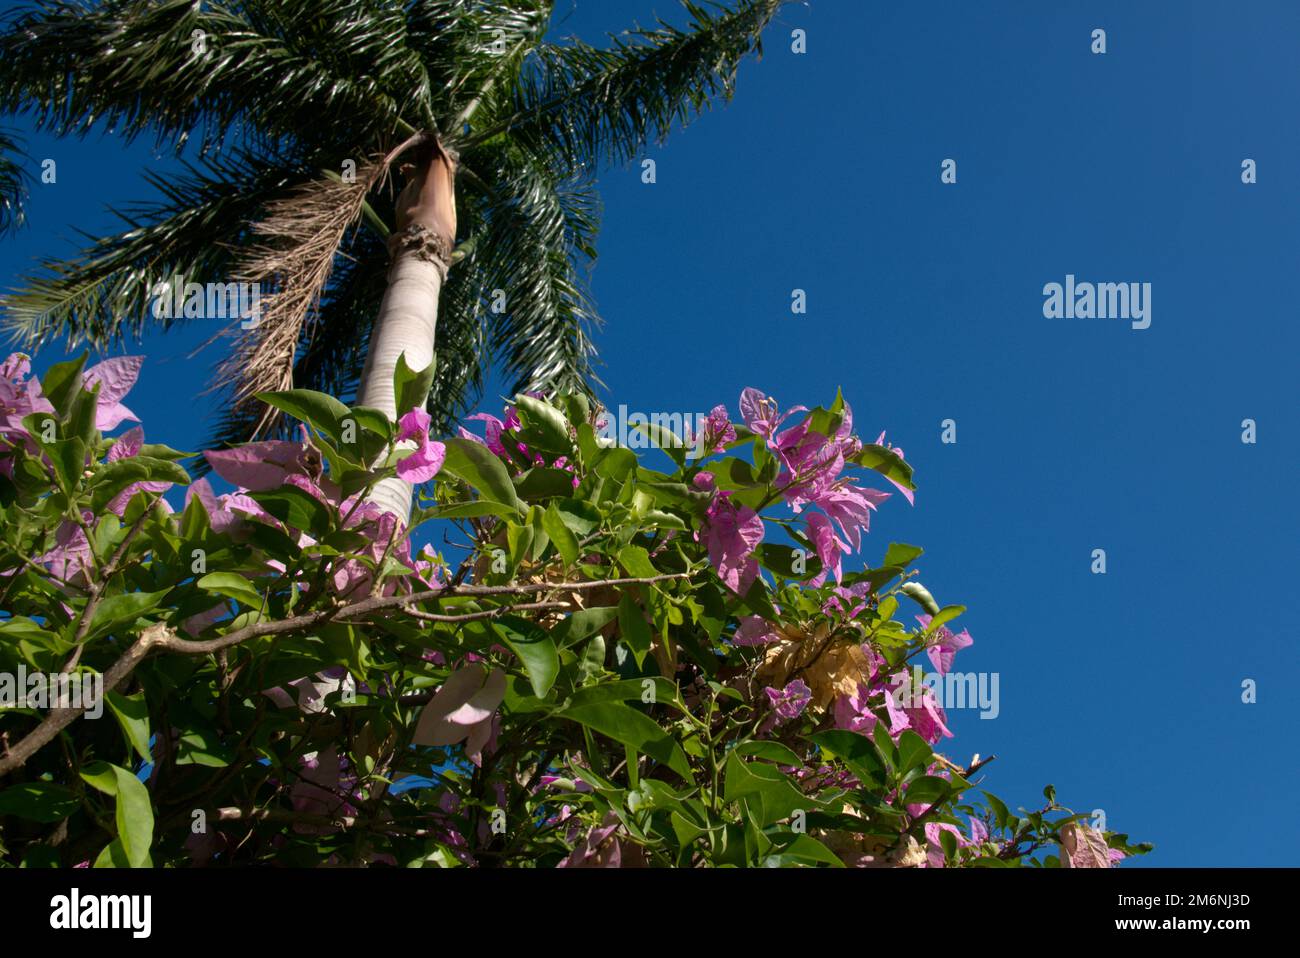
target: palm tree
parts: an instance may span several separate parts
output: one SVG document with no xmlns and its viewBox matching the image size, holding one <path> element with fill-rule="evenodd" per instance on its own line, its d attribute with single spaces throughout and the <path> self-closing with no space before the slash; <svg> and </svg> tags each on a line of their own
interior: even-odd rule
<svg viewBox="0 0 1300 958">
<path fill-rule="evenodd" d="M 118 212 L 128 229 L 95 241 L 71 260 L 47 260 L 3 300 L 4 324 L 25 345 L 58 339 L 105 348 L 156 324 L 166 329 L 184 317 L 150 310 L 159 281 L 257 282 L 264 291 L 259 323 L 238 333 L 218 372 L 230 399 L 213 441 L 239 441 L 283 427 L 255 394 L 296 385 L 339 394 L 358 386 L 360 401 L 396 416 L 390 383 L 399 354 L 413 370 L 433 361 L 436 318 L 438 365 L 426 404 L 444 430 L 477 396 L 493 361 L 519 390 L 591 389 L 595 316 L 586 281 L 600 218 L 592 181 L 600 163 L 627 163 L 721 97 L 729 100 L 740 60 L 761 51 L 760 33 L 785 0 L 740 0 L 729 10 L 682 0 L 690 22 L 682 29 L 662 21 L 612 37 L 607 48 L 545 41 L 552 0 L 228 0 L 112 0 L 90 5 L 52 0 L 11 16 L 0 32 L 0 110 L 32 115 L 38 128 L 75 136 L 107 130 L 131 140 L 145 134 L 182 155 L 186 173 L 176 178 L 145 176 L 162 198 Z M 0 232 L 20 222 L 22 180 L 11 175 L 13 144 L 0 136 Z M 390 174 L 395 166 L 406 184 L 399 192 Z"/>
</svg>

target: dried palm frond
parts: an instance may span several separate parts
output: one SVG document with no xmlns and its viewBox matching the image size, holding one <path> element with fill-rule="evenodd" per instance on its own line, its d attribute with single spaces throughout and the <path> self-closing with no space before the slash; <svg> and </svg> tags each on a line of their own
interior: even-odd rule
<svg viewBox="0 0 1300 958">
<path fill-rule="evenodd" d="M 252 226 L 252 236 L 266 239 L 255 243 L 239 261 L 234 280 L 272 290 L 262 298 L 257 321 L 240 335 L 228 356 L 219 365 L 211 391 L 230 383 L 232 411 L 248 415 L 258 393 L 292 388 L 294 368 L 299 345 L 313 320 L 347 231 L 358 224 L 368 195 L 385 183 L 393 163 L 406 151 L 432 143 L 437 151 L 443 148 L 431 134 L 417 133 L 384 155 L 363 162 L 349 179 L 328 173 L 269 204 L 265 218 Z M 258 415 L 255 434 L 262 434 L 279 416 L 268 406 Z"/>
<path fill-rule="evenodd" d="M 238 262 L 234 279 L 240 283 L 256 284 L 270 294 L 260 296 L 260 311 L 251 327 L 242 332 L 227 357 L 219 364 L 213 390 L 230 383 L 231 401 L 237 410 L 257 402 L 257 393 L 292 388 L 294 362 L 303 333 L 317 307 L 332 271 L 334 260 L 348 230 L 360 219 L 366 196 L 387 177 L 387 156 L 360 165 L 353 180 L 324 176 L 269 204 L 266 217 L 251 229 L 257 241 Z M 274 420 L 275 412 L 269 407 L 258 417 L 256 431 L 261 432 Z"/>
</svg>

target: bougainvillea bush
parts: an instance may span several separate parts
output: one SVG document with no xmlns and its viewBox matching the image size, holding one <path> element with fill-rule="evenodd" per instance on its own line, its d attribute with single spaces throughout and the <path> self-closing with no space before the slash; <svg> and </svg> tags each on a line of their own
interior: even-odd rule
<svg viewBox="0 0 1300 958">
<path fill-rule="evenodd" d="M 458 436 L 434 442 L 420 404 L 433 373 L 397 368 L 400 421 L 302 389 L 262 397 L 301 423 L 298 441 L 264 441 L 197 456 L 148 442 L 124 400 L 141 367 L 135 357 L 54 365 L 38 383 L 25 356 L 10 356 L 0 373 L 0 675 L 25 680 L 0 714 L 0 861 L 24 866 L 355 865 L 449 867 L 724 866 L 1107 866 L 1146 850 L 1055 803 L 1017 814 L 979 785 L 986 772 L 937 751 L 950 736 L 945 712 L 911 666 L 923 659 L 942 675 L 972 639 L 949 628 L 962 607 L 938 605 L 910 568 L 921 549 L 890 543 L 875 566 L 847 572 L 842 558 L 866 548 L 869 515 L 892 497 L 913 499 L 912 473 L 900 450 L 858 438 L 848 403 L 785 410 L 753 388 L 742 394 L 735 419 L 720 405 L 693 436 L 641 425 L 642 453 L 607 440 L 601 413 L 580 396 L 518 396 L 502 418 L 478 415 Z M 407 525 L 367 501 L 375 483 L 395 476 L 420 485 L 419 505 Z M 202 461 L 235 490 L 219 494 L 195 466 Z M 100 700 L 72 697 L 71 681 L 104 691 Z"/>
</svg>

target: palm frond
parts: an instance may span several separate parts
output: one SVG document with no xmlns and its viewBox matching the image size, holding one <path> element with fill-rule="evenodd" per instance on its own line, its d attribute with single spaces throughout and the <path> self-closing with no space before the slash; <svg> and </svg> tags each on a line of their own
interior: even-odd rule
<svg viewBox="0 0 1300 958">
<path fill-rule="evenodd" d="M 464 112 L 467 104 L 502 77 L 514 77 L 523 57 L 544 35 L 550 19 L 552 0 L 515 0 L 505 3 L 494 0 L 416 0 L 407 7 L 407 44 L 419 57 L 427 71 L 441 81 L 433 86 L 432 110 L 438 116 L 448 120 Z M 445 135 L 455 133 L 449 121 L 442 131 Z"/>
<path fill-rule="evenodd" d="M 131 205 L 116 214 L 130 229 L 96 241 L 71 259 L 43 259 L 37 271 L 21 278 L 21 287 L 0 297 L 0 323 L 13 339 L 30 346 L 57 336 L 73 347 L 84 342 L 103 349 L 130 335 L 138 337 L 151 323 L 166 329 L 185 318 L 174 311 L 161 315 L 151 308 L 157 284 L 178 276 L 191 281 L 223 281 L 232 273 L 233 249 L 246 239 L 248 225 L 272 199 L 307 176 L 304 165 L 290 156 L 253 156 L 242 152 L 206 158 L 179 177 L 165 178 L 146 172 L 145 180 L 162 195 L 160 200 Z"/>
<path fill-rule="evenodd" d="M 0 130 L 0 237 L 15 232 L 23 226 L 25 221 L 25 205 L 28 195 L 29 176 L 25 162 L 28 158 L 15 137 L 5 130 Z"/>
<path fill-rule="evenodd" d="M 330 280 L 312 324 L 301 335 L 292 377 L 295 385 L 345 397 L 353 395 L 364 363 L 367 333 L 374 320 L 386 288 L 386 249 L 382 238 L 372 230 L 361 229 L 351 236 L 347 248 L 337 257 Z M 222 412 L 204 448 L 223 448 L 260 435 L 286 435 L 286 423 L 275 421 L 263 423 L 264 407 L 257 403 L 237 403 L 233 386 L 223 391 L 219 405 Z"/>
<path fill-rule="evenodd" d="M 258 403 L 256 393 L 292 388 L 299 345 L 314 309 L 318 306 L 346 233 L 358 223 L 367 195 L 388 175 L 389 157 L 376 157 L 358 168 L 355 179 L 324 175 L 269 203 L 264 218 L 252 226 L 252 242 L 235 267 L 235 281 L 266 289 L 256 323 L 242 333 L 218 371 L 217 383 L 233 383 L 232 403 L 237 407 Z M 273 413 L 268 406 L 258 426 L 265 426 Z"/>
<path fill-rule="evenodd" d="M 731 99 L 739 63 L 751 52 L 761 55 L 761 32 L 786 0 L 743 0 L 733 9 L 707 9 L 692 0 L 682 0 L 691 22 L 684 30 L 660 20 L 654 29 L 636 29 L 611 37 L 611 46 L 602 49 L 577 41 L 562 45 L 548 43 L 537 46 L 519 77 L 508 113 L 497 115 L 473 133 L 470 143 L 481 143 L 507 132 L 516 140 L 546 147 L 567 170 L 604 162 L 629 162 L 650 142 L 661 143 L 677 123 L 683 125 L 708 108 L 714 98 Z"/>
<path fill-rule="evenodd" d="M 481 263 L 485 296 L 492 300 L 497 289 L 505 293 L 506 309 L 499 313 L 488 312 L 489 341 L 503 370 L 515 378 L 515 391 L 570 389 L 588 390 L 598 382 L 593 371 L 591 329 L 598 321 L 590 296 L 586 272 L 595 256 L 595 236 L 599 226 L 599 205 L 591 175 L 561 176 L 543 158 L 512 146 L 473 153 L 469 162 L 488 164 L 480 178 L 492 182 L 493 194 L 483 198 L 477 254 Z"/>
<path fill-rule="evenodd" d="M 230 135 L 280 136 L 360 144 L 393 129 L 398 116 L 419 111 L 430 95 L 429 80 L 417 56 L 400 42 L 406 24 L 401 6 L 349 0 L 267 0 L 237 3 L 196 3 L 189 0 L 114 0 L 98 3 L 55 1 L 10 15 L 0 36 L 0 107 L 15 112 L 33 112 L 39 127 L 64 135 L 85 135 L 94 125 L 132 139 L 148 131 L 179 149 L 198 130 L 205 151 L 226 141 Z"/>
</svg>

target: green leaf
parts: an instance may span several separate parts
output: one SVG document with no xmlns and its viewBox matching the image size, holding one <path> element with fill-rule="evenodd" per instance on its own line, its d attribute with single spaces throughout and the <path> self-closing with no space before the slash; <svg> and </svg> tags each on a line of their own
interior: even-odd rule
<svg viewBox="0 0 1300 958">
<path fill-rule="evenodd" d="M 883 565 L 905 567 L 923 554 L 924 550 L 920 547 L 903 543 L 890 543 L 884 556 Z"/>
<path fill-rule="evenodd" d="M 651 562 L 649 554 L 645 548 L 634 545 L 630 545 L 623 548 L 618 555 L 618 560 L 631 578 L 653 578 L 660 574 Z"/>
<path fill-rule="evenodd" d="M 352 407 L 341 422 L 340 437 L 340 448 L 354 454 L 353 459 L 368 464 L 374 462 L 396 435 L 396 424 L 381 410 L 371 407 L 357 405 Z M 354 443 L 347 443 L 348 433 L 346 426 L 348 419 L 352 420 L 359 429 L 353 437 Z"/>
<path fill-rule="evenodd" d="M 915 491 L 912 468 L 894 451 L 878 445 L 870 444 L 864 446 L 861 451 L 851 458 L 850 462 L 872 469 L 885 476 L 898 485 L 910 490 Z"/>
<path fill-rule="evenodd" d="M 573 440 L 568 422 L 563 413 L 545 401 L 523 394 L 515 396 L 515 408 L 521 423 L 520 436 L 530 451 L 544 453 L 554 456 L 571 454 L 573 450 Z"/>
<path fill-rule="evenodd" d="M 52 417 L 44 413 L 33 413 L 23 419 L 24 426 L 50 460 L 55 472 L 56 482 L 61 490 L 70 495 L 80 482 L 86 465 L 86 447 L 80 438 L 58 439 L 48 442 L 43 440 L 42 425 Z"/>
<path fill-rule="evenodd" d="M 97 857 L 92 867 L 97 869 L 102 868 L 130 868 L 131 864 L 127 853 L 121 840 L 115 838 L 110 844 L 103 849 Z"/>
<path fill-rule="evenodd" d="M 989 807 L 994 814 L 995 825 L 1000 829 L 1005 829 L 1017 822 L 1016 817 L 1012 815 L 1004 802 L 995 795 L 986 791 L 983 794 Z"/>
<path fill-rule="evenodd" d="M 427 518 L 440 519 L 453 519 L 476 518 L 491 515 L 506 519 L 517 518 L 518 510 L 504 504 L 485 499 L 476 499 L 439 506 L 429 511 Z"/>
<path fill-rule="evenodd" d="M 806 834 L 794 834 L 790 836 L 782 835 L 773 837 L 774 844 L 779 850 L 768 856 L 764 863 L 770 866 L 780 866 L 792 862 L 802 862 L 826 864 L 838 868 L 846 867 L 843 861 L 822 843 Z"/>
<path fill-rule="evenodd" d="M 536 466 L 525 471 L 513 480 L 518 497 L 527 500 L 535 500 L 562 497 L 573 492 L 572 474 L 561 469 L 543 466 Z"/>
<path fill-rule="evenodd" d="M 249 493 L 250 497 L 265 509 L 270 515 L 293 528 L 307 533 L 319 540 L 331 529 L 331 513 L 329 508 L 305 490 L 292 486 L 283 486 L 273 490 Z"/>
<path fill-rule="evenodd" d="M 149 457 L 141 454 L 116 460 L 100 468 L 94 478 L 92 488 L 92 507 L 96 513 L 102 512 L 110 501 L 130 485 L 142 482 L 169 482 L 181 485 L 188 485 L 190 481 L 189 473 L 177 463 L 165 459 Z"/>
<path fill-rule="evenodd" d="M 553 503 L 565 525 L 578 537 L 585 537 L 599 527 L 601 522 L 601 514 L 595 506 L 587 502 L 575 499 L 569 498 L 557 500 Z"/>
<path fill-rule="evenodd" d="M 205 575 L 197 581 L 196 585 L 207 592 L 233 599 L 251 608 L 258 609 L 264 605 L 263 596 L 251 582 L 240 574 L 229 572 L 215 572 Z"/>
<path fill-rule="evenodd" d="M 478 491 L 482 497 L 508 506 L 518 511 L 522 511 L 514 485 L 503 463 L 485 445 L 459 437 L 453 437 L 445 440 L 446 456 L 443 469 L 466 482 Z"/>
<path fill-rule="evenodd" d="M 221 742 L 219 737 L 214 730 L 202 728 L 193 728 L 183 734 L 178 742 L 176 765 L 197 765 L 207 767 L 227 767 L 234 758 L 233 752 Z"/>
<path fill-rule="evenodd" d="M 905 774 L 913 769 L 926 767 L 932 762 L 933 752 L 931 748 L 919 734 L 909 728 L 901 734 L 898 740 L 898 772 Z"/>
<path fill-rule="evenodd" d="M 433 382 L 436 370 L 436 358 L 420 371 L 412 371 L 406 361 L 404 352 L 397 359 L 394 376 L 394 393 L 398 418 L 416 408 L 423 409 Z"/>
<path fill-rule="evenodd" d="M 144 692 L 138 692 L 130 696 L 114 691 L 106 693 L 106 701 L 122 729 L 129 743 L 143 760 L 147 762 L 153 761 L 149 746 L 150 734 L 149 714 Z"/>
<path fill-rule="evenodd" d="M 258 393 L 257 398 L 278 409 L 308 424 L 327 437 L 336 445 L 341 444 L 341 421 L 349 415 L 349 407 L 328 394 L 308 389 L 294 389 L 285 391 Z"/>
<path fill-rule="evenodd" d="M 138 619 L 159 606 L 171 589 L 165 589 L 154 593 L 139 592 L 125 593 L 108 597 L 99 603 L 94 612 L 84 641 L 86 642 L 117 630 L 134 624 Z"/>
<path fill-rule="evenodd" d="M 539 698 L 544 698 L 552 687 L 559 672 L 559 657 L 556 644 L 547 632 L 535 624 L 513 616 L 502 616 L 496 622 L 508 645 L 520 659 L 528 675 L 534 694 Z"/>
<path fill-rule="evenodd" d="M 807 811 L 820 807 L 820 803 L 797 788 L 787 776 L 774 766 L 761 762 L 745 762 L 734 750 L 728 754 L 725 767 L 724 799 L 729 802 L 745 798 L 757 799 L 757 803 L 750 803 L 751 810 L 757 813 L 757 825 L 764 826 L 789 818 L 797 811 Z"/>
<path fill-rule="evenodd" d="M 662 450 L 679 466 L 684 465 L 687 451 L 683 440 L 671 430 L 655 422 L 649 421 L 628 424 L 628 433 L 639 433 L 646 436 L 654 446 Z"/>
<path fill-rule="evenodd" d="M 939 627 L 956 618 L 966 611 L 966 607 L 961 605 L 944 606 L 939 612 L 933 615 L 931 621 L 925 631 L 927 634 L 936 631 Z"/>
<path fill-rule="evenodd" d="M 636 454 L 630 450 L 622 447 L 609 447 L 601 450 L 594 465 L 595 473 L 620 487 L 636 469 L 638 462 Z"/>
<path fill-rule="evenodd" d="M 617 607 L 607 606 L 600 606 L 577 611 L 571 614 L 552 630 L 552 636 L 560 646 L 567 647 L 589 637 L 602 629 L 618 615 Z"/>
<path fill-rule="evenodd" d="M 905 797 L 907 804 L 935 804 L 944 800 L 952 790 L 952 784 L 944 779 L 932 776 L 925 776 L 914 780 L 906 786 Z"/>
<path fill-rule="evenodd" d="M 131 867 L 146 867 L 149 861 L 149 851 L 152 843 L 154 820 L 150 797 L 144 785 L 127 770 L 104 762 L 96 762 L 83 768 L 81 776 L 86 782 L 101 791 L 116 798 L 115 818 L 118 832 L 117 838 Z"/>
<path fill-rule="evenodd" d="M 744 757 L 756 757 L 782 765 L 800 766 L 804 764 L 799 755 L 788 747 L 777 742 L 757 740 L 740 743 L 734 749 L 735 753 Z"/>
<path fill-rule="evenodd" d="M 648 677 L 609 682 L 577 690 L 569 697 L 566 708 L 571 708 L 611 702 L 644 701 L 648 683 L 652 686 L 655 704 L 669 704 L 681 711 L 685 711 L 678 687 L 670 680 L 661 676 Z"/>
<path fill-rule="evenodd" d="M 606 659 L 607 649 L 604 637 L 597 633 L 588 643 L 579 664 L 579 682 L 585 682 L 592 676 L 600 673 L 604 666 Z"/>
<path fill-rule="evenodd" d="M 640 712 L 622 703 L 607 702 L 596 704 L 572 706 L 557 713 L 558 717 L 575 721 L 622 744 L 627 745 L 669 767 L 688 781 L 692 780 L 689 763 L 679 744 L 653 720 Z"/>
<path fill-rule="evenodd" d="M 810 739 L 828 755 L 838 758 L 866 785 L 883 785 L 886 777 L 886 764 L 876 744 L 870 738 L 853 731 L 833 729 L 813 734 Z"/>
<path fill-rule="evenodd" d="M 787 579 L 800 580 L 811 579 L 821 571 L 822 563 L 812 550 L 802 550 L 794 547 L 773 543 L 762 543 L 757 550 L 758 561 L 764 567 Z M 803 572 L 797 571 L 796 560 L 802 552 Z"/>
<path fill-rule="evenodd" d="M 675 514 L 656 509 L 650 509 L 644 513 L 641 519 L 642 528 L 663 528 L 681 530 L 686 530 L 688 526 L 684 520 Z"/>
<path fill-rule="evenodd" d="M 81 804 L 75 792 L 61 785 L 40 781 L 34 781 L 17 785 L 0 792 L 0 816 L 13 816 L 45 824 L 51 824 L 70 816 Z"/>
<path fill-rule="evenodd" d="M 61 414 L 66 413 L 76 390 L 82 389 L 82 374 L 88 353 L 83 353 L 79 358 L 52 365 L 41 379 L 42 394 Z"/>
<path fill-rule="evenodd" d="M 631 651 L 639 669 L 652 646 L 652 635 L 649 625 L 646 621 L 642 610 L 629 591 L 624 591 L 618 607 L 618 615 L 620 635 Z"/>
</svg>

